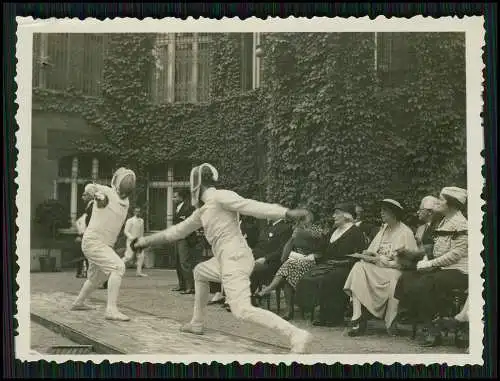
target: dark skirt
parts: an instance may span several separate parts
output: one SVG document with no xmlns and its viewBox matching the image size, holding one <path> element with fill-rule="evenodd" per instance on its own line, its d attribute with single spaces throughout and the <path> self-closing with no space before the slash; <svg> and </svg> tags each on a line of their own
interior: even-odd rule
<svg viewBox="0 0 500 381">
<path fill-rule="evenodd" d="M 339 322 L 343 321 L 345 311 L 348 301 L 348 297 L 343 289 L 347 277 L 351 269 L 352 265 L 327 264 L 322 264 L 316 266 L 311 270 L 301 279 L 296 288 L 295 300 L 297 305 L 305 311 L 309 312 L 318 305 L 320 306 L 320 320 L 327 322 Z"/>
<path fill-rule="evenodd" d="M 430 272 L 426 272 L 408 271 L 403 273 L 398 282 L 395 292 L 395 298 L 399 300 L 399 306 L 407 310 L 412 319 L 418 322 L 428 323 L 438 314 L 441 316 L 449 316 L 453 306 L 453 299 L 450 291 L 457 289 L 465 291 L 468 287 L 468 276 L 458 270 L 452 269 L 447 270 L 437 270 Z"/>
</svg>

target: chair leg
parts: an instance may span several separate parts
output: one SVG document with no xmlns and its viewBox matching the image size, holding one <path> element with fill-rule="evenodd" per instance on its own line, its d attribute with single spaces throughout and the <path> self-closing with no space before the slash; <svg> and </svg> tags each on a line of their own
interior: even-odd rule
<svg viewBox="0 0 500 381">
<path fill-rule="evenodd" d="M 275 291 L 276 296 L 277 312 L 279 315 L 281 311 L 281 288 L 278 287 Z"/>
<path fill-rule="evenodd" d="M 418 323 L 414 322 L 412 324 L 412 334 L 411 339 L 414 340 L 416 339 L 417 331 L 417 324 Z"/>
</svg>

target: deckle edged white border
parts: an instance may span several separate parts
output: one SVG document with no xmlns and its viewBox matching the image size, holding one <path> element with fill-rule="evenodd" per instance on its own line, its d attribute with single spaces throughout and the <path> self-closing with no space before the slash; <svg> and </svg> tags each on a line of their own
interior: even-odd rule
<svg viewBox="0 0 500 381">
<path fill-rule="evenodd" d="M 168 362 L 191 363 L 208 363 L 215 361 L 225 364 L 235 361 L 242 363 L 252 363 L 261 362 L 290 364 L 296 362 L 307 364 L 324 363 L 361 364 L 378 362 L 384 364 L 414 364 L 483 365 L 483 281 L 481 274 L 484 264 L 480 255 L 483 250 L 481 227 L 483 214 L 480 208 L 484 203 L 480 195 L 485 182 L 480 172 L 484 161 L 481 155 L 484 145 L 483 140 L 481 111 L 483 106 L 482 96 L 483 70 L 484 66 L 482 58 L 485 34 L 483 17 L 444 17 L 436 19 L 430 17 L 416 16 L 410 19 L 379 16 L 373 21 L 367 17 L 353 18 L 269 18 L 265 20 L 254 18 L 243 20 L 236 18 L 224 18 L 220 20 L 201 18 L 197 20 L 190 17 L 186 20 L 172 18 L 139 20 L 131 18 L 98 20 L 94 19 L 34 19 L 30 17 L 17 17 L 18 26 L 16 51 L 17 65 L 17 101 L 19 108 L 16 117 L 19 128 L 16 134 L 18 155 L 16 182 L 19 188 L 16 197 L 18 212 L 16 222 L 19 228 L 16 241 L 19 270 L 16 280 L 19 286 L 17 306 L 18 334 L 15 340 L 16 358 L 25 361 L 45 360 L 60 363 L 70 360 L 77 361 L 92 361 L 96 364 L 106 360 L 113 362 L 140 362 L 163 363 Z M 469 281 L 471 337 L 469 354 L 360 354 L 262 355 L 220 355 L 201 354 L 191 355 L 172 355 L 168 354 L 146 355 L 94 355 L 90 356 L 42 355 L 30 349 L 30 219 L 32 68 L 32 49 L 33 33 L 117 33 L 218 32 L 397 32 L 466 32 L 467 106 L 468 219 L 469 227 Z"/>
</svg>

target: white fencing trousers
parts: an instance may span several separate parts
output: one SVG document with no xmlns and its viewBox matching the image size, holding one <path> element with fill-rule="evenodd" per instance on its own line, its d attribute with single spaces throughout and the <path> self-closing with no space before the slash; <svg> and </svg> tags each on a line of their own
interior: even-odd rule
<svg viewBox="0 0 500 381">
<path fill-rule="evenodd" d="M 90 281 L 94 284 L 100 284 L 109 277 L 110 273 L 115 272 L 122 276 L 125 274 L 125 266 L 122 260 L 112 248 L 96 239 L 89 238 L 84 236 L 82 243 L 82 250 L 89 263 L 89 266 L 87 272 L 89 282 Z"/>
<path fill-rule="evenodd" d="M 295 326 L 270 311 L 255 307 L 251 304 L 250 277 L 254 264 L 254 257 L 250 254 L 242 256 L 225 258 L 220 261 L 214 257 L 207 261 L 198 264 L 194 269 L 195 293 L 195 302 L 193 316 L 191 323 L 193 325 L 199 326 L 204 324 L 205 311 L 209 297 L 209 282 L 221 282 L 226 296 L 226 301 L 229 305 L 234 316 L 239 319 L 256 323 L 260 325 L 268 327 L 279 332 L 289 338 L 298 330 Z"/>
</svg>

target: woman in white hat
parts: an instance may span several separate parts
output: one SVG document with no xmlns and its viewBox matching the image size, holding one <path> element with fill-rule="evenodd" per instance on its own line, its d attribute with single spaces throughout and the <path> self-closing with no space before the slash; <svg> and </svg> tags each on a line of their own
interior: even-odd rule
<svg viewBox="0 0 500 381">
<path fill-rule="evenodd" d="M 417 265 L 417 270 L 423 274 L 405 289 L 405 294 L 400 298 L 404 300 L 404 304 L 410 308 L 409 314 L 415 318 L 417 322 L 426 323 L 428 334 L 422 344 L 426 346 L 436 346 L 441 342 L 440 332 L 434 328 L 431 322 L 436 315 L 449 316 L 451 301 L 450 292 L 455 289 L 467 290 L 468 286 L 468 223 L 462 212 L 466 204 L 467 196 L 466 190 L 458 187 L 445 187 L 441 191 L 436 211 L 442 215 L 443 219 L 434 231 L 434 244 L 432 255 L 424 257 Z"/>
<path fill-rule="evenodd" d="M 163 231 L 150 236 L 141 238 L 132 245 L 135 250 L 152 245 L 179 240 L 202 227 L 206 238 L 213 250 L 214 257 L 197 265 L 194 269 L 195 291 L 195 301 L 193 315 L 191 322 L 181 327 L 181 331 L 196 334 L 203 334 L 204 326 L 205 312 L 209 297 L 209 282 L 221 282 L 231 311 L 237 318 L 253 322 L 281 332 L 290 339 L 292 352 L 304 353 L 312 336 L 306 331 L 298 328 L 270 311 L 254 307 L 251 302 L 250 276 L 254 267 L 254 258 L 251 250 L 242 234 L 239 224 L 239 214 L 262 219 L 273 219 L 288 218 L 296 220 L 307 220 L 311 217 L 309 211 L 302 209 L 290 209 L 274 204 L 270 204 L 244 198 L 232 191 L 214 188 L 218 178 L 218 171 L 211 165 L 206 163 L 192 169 L 191 180 L 192 204 L 196 209 L 186 220 Z"/>
<path fill-rule="evenodd" d="M 384 319 L 386 327 L 390 334 L 392 325 L 397 314 L 398 302 L 394 297 L 394 291 L 399 278 L 402 274 L 401 267 L 396 254 L 398 249 L 417 250 L 417 245 L 412 230 L 402 222 L 403 208 L 399 202 L 391 199 L 383 199 L 381 203 L 381 217 L 384 224 L 370 244 L 367 250 L 363 252 L 365 258 L 354 265 L 345 282 L 344 291 L 352 298 L 353 310 L 349 332 L 349 336 L 357 336 L 363 334 L 366 328 L 366 317 L 363 313 L 363 307 L 372 315 L 380 319 Z"/>
</svg>

